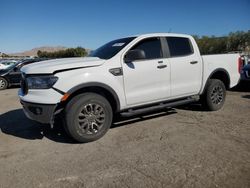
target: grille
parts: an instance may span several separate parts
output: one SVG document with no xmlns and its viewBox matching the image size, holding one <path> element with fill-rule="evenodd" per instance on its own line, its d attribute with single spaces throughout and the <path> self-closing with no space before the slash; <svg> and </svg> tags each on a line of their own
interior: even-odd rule
<svg viewBox="0 0 250 188">
<path fill-rule="evenodd" d="M 25 76 L 25 74 L 22 74 L 21 83 L 21 90 L 24 95 L 26 95 L 28 92 L 28 88 Z"/>
</svg>

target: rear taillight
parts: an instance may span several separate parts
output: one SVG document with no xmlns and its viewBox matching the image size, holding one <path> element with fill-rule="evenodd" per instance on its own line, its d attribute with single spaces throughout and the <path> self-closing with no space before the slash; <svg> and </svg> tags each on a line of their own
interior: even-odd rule
<svg viewBox="0 0 250 188">
<path fill-rule="evenodd" d="M 238 71 L 240 74 L 243 67 L 243 61 L 241 57 L 239 57 L 238 60 Z"/>
</svg>

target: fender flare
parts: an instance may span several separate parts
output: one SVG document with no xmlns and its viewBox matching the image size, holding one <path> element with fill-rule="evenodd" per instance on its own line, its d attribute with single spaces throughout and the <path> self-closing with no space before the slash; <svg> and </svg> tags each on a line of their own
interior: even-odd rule
<svg viewBox="0 0 250 188">
<path fill-rule="evenodd" d="M 116 111 L 119 111 L 120 109 L 120 101 L 118 96 L 114 89 L 107 85 L 103 83 L 97 82 L 88 82 L 90 83 L 86 83 L 80 84 L 72 88 L 65 93 L 68 93 L 70 95 L 79 90 L 90 87 L 96 87 L 101 88 L 107 91 L 111 94 L 114 99 L 116 103 Z"/>
<path fill-rule="evenodd" d="M 229 85 L 230 87 L 230 76 L 227 70 L 223 68 L 218 68 L 216 69 L 210 73 L 209 77 L 207 79 L 205 85 L 203 89 L 202 94 L 204 93 L 207 87 L 208 80 L 211 79 L 212 76 L 217 72 L 223 72 L 227 75 L 229 83 L 228 82 L 228 86 L 226 86 L 226 89 Z"/>
</svg>

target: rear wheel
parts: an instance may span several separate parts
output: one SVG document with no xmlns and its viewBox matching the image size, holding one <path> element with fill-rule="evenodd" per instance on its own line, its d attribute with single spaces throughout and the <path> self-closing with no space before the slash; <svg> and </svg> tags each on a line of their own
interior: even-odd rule
<svg viewBox="0 0 250 188">
<path fill-rule="evenodd" d="M 207 84 L 206 89 L 204 93 L 201 97 L 201 101 L 203 105 L 205 108 L 206 109 L 210 111 L 215 111 L 221 109 L 224 104 L 226 96 L 226 89 L 224 84 L 221 80 L 215 79 L 210 79 Z"/>
<path fill-rule="evenodd" d="M 8 87 L 8 83 L 7 80 L 1 77 L 0 78 L 0 90 L 3 90 L 7 88 Z"/>
<path fill-rule="evenodd" d="M 112 109 L 108 101 L 103 96 L 93 93 L 85 93 L 75 97 L 70 101 L 66 107 L 65 112 L 65 128 L 67 133 L 74 139 L 79 142 L 87 142 L 94 141 L 100 138 L 107 132 L 110 127 L 112 122 L 113 114 Z"/>
</svg>

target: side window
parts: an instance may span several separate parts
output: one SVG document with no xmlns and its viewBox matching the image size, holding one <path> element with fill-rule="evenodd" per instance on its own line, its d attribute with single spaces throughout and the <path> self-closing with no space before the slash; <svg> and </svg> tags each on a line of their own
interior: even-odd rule
<svg viewBox="0 0 250 188">
<path fill-rule="evenodd" d="M 164 57 L 162 55 L 161 43 L 159 38 L 148 38 L 150 39 L 145 39 L 136 44 L 131 50 L 139 49 L 144 51 L 146 56 L 146 59 L 155 59 Z"/>
<path fill-rule="evenodd" d="M 193 48 L 191 43 L 189 39 L 188 38 L 180 37 L 167 37 L 168 47 L 169 45 L 170 56 L 173 57 L 181 56 L 185 56 L 193 54 Z"/>
</svg>

